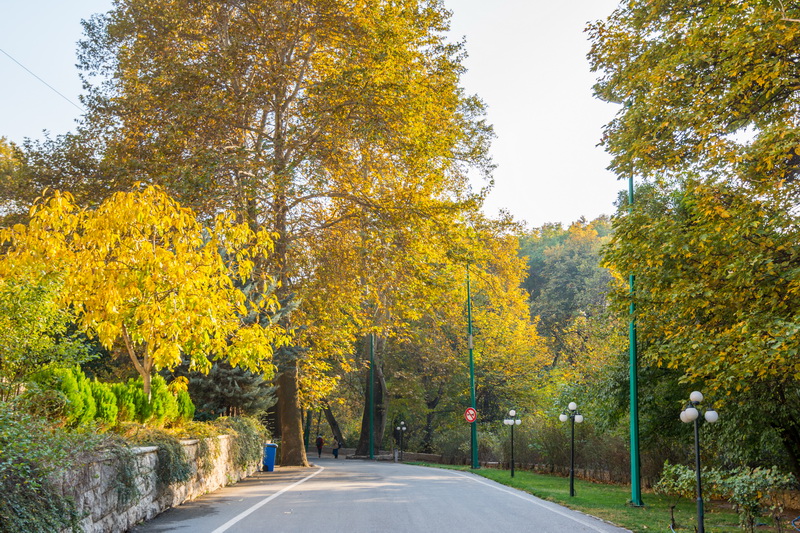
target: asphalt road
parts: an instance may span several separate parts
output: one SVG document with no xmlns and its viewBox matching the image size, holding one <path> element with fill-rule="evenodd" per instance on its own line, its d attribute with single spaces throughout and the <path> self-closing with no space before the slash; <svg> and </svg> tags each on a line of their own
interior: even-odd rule
<svg viewBox="0 0 800 533">
<path fill-rule="evenodd" d="M 449 532 L 621 533 L 627 531 L 591 517 L 542 500 L 470 473 L 392 463 L 324 458 L 315 461 L 315 466 L 309 469 L 278 468 L 273 472 L 261 472 L 241 482 L 168 511 L 134 529 L 134 533 L 179 532 L 206 533 L 248 533 L 252 532 L 279 533 L 390 533 Z"/>
</svg>

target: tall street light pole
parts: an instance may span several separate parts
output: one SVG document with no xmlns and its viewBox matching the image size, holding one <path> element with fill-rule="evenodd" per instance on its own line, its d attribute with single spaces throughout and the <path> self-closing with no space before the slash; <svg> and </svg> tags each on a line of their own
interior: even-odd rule
<svg viewBox="0 0 800 533">
<path fill-rule="evenodd" d="M 375 414 L 374 395 L 374 334 L 370 334 L 370 358 L 369 381 L 369 458 L 374 461 L 374 418 Z"/>
<path fill-rule="evenodd" d="M 641 491 L 640 457 L 639 450 L 639 425 L 638 402 L 638 377 L 637 344 L 635 313 L 636 309 L 634 300 L 635 288 L 635 275 L 631 273 L 629 277 L 630 295 L 629 346 L 630 396 L 630 442 L 631 464 L 631 504 L 635 506 L 643 506 Z M 629 179 L 629 212 L 632 212 L 634 201 L 634 186 L 632 175 Z"/>
<path fill-rule="evenodd" d="M 694 391 L 690 395 L 690 401 L 688 406 L 680 414 L 681 422 L 688 423 L 694 422 L 695 461 L 696 471 L 697 516 L 697 523 L 698 533 L 704 533 L 704 507 L 702 495 L 700 452 L 699 421 L 700 413 L 697 407 L 703 400 L 702 392 Z M 719 417 L 718 413 L 712 409 L 708 409 L 704 414 L 705 420 L 710 423 L 716 422 Z"/>
<path fill-rule="evenodd" d="M 571 442 L 570 465 L 570 497 L 575 497 L 574 482 L 574 467 L 575 445 L 575 423 L 582 423 L 584 419 L 583 415 L 577 411 L 577 404 L 574 402 L 570 402 L 568 406 L 568 411 L 561 414 L 559 418 L 562 422 L 566 422 L 568 419 L 571 420 Z"/>
<path fill-rule="evenodd" d="M 474 357 L 473 352 L 474 344 L 473 340 L 471 294 L 469 271 L 469 266 L 467 269 L 467 301 L 468 323 L 468 341 L 469 359 L 470 381 L 470 406 L 477 411 L 476 406 L 475 377 L 474 368 Z M 479 469 L 478 456 L 477 423 L 477 418 L 470 423 L 471 427 L 471 449 L 472 469 Z"/>
</svg>

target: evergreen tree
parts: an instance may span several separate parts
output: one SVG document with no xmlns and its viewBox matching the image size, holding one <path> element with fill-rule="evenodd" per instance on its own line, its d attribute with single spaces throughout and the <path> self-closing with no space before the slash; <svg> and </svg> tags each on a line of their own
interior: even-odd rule
<svg viewBox="0 0 800 533">
<path fill-rule="evenodd" d="M 174 374 L 189 377 L 188 392 L 196 407 L 195 417 L 202 420 L 214 419 L 219 416 L 257 415 L 264 412 L 276 403 L 275 389 L 260 375 L 219 361 L 213 365 L 209 373 L 189 372 L 187 366 L 183 365 L 176 370 Z"/>
</svg>

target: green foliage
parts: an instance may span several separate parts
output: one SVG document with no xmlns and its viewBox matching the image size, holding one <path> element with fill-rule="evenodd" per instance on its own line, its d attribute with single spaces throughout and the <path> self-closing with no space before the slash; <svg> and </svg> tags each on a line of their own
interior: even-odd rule
<svg viewBox="0 0 800 533">
<path fill-rule="evenodd" d="M 722 498 L 736 506 L 741 528 L 751 533 L 755 531 L 756 519 L 766 511 L 774 520 L 779 521 L 783 508 L 780 493 L 796 486 L 794 475 L 782 473 L 772 468 L 748 468 L 744 467 L 732 470 L 704 469 L 702 473 L 703 492 L 706 498 Z M 693 498 L 696 494 L 696 475 L 695 470 L 683 465 L 671 465 L 667 463 L 664 468 L 661 480 L 654 487 L 656 492 L 677 498 Z"/>
<path fill-rule="evenodd" d="M 72 316 L 68 310 L 59 307 L 54 301 L 62 285 L 57 275 L 32 284 L 24 271 L 5 272 L 0 267 L 0 400 L 8 400 L 24 391 L 24 383 L 31 375 L 50 365 L 67 366 L 85 361 L 90 358 L 85 345 L 81 339 L 71 333 L 70 328 Z"/>
<path fill-rule="evenodd" d="M 98 439 L 87 433 L 74 434 L 54 427 L 48 420 L 28 414 L 20 403 L 0 403 L 0 490 L 4 496 L 0 500 L 0 533 L 16 533 L 22 531 L 57 531 L 69 528 L 77 532 L 80 516 L 71 500 L 64 497 L 51 482 L 52 476 L 71 467 L 74 458 L 79 454 L 92 448 L 98 444 Z"/>
<path fill-rule="evenodd" d="M 240 468 L 245 468 L 254 462 L 258 462 L 263 455 L 263 445 L 269 437 L 267 430 L 260 422 L 255 419 L 247 417 L 220 417 L 213 423 L 224 431 L 233 433 L 234 437 L 231 442 L 231 450 L 234 465 Z"/>
<path fill-rule="evenodd" d="M 761 516 L 765 509 L 773 519 L 779 520 L 783 509 L 782 502 L 778 496 L 780 492 L 796 486 L 796 479 L 790 474 L 786 474 L 770 468 L 741 468 L 727 475 L 722 476 L 719 482 L 720 487 L 718 491 L 727 500 L 736 505 L 739 514 L 741 528 L 751 533 L 755 531 L 756 519 Z"/>
<path fill-rule="evenodd" d="M 611 167 L 621 175 L 678 175 L 691 169 L 711 176 L 735 173 L 748 180 L 778 183 L 796 176 L 798 161 L 797 146 L 799 133 L 795 121 L 798 69 L 794 53 L 800 43 L 800 6 L 792 2 L 730 2 L 723 0 L 709 0 L 699 4 L 693 0 L 672 0 L 655 2 L 622 3 L 607 19 L 589 25 L 592 47 L 589 57 L 600 77 L 594 91 L 603 100 L 625 105 L 606 129 L 604 143 L 613 157 Z"/>
<path fill-rule="evenodd" d="M 136 419 L 137 403 L 135 395 L 129 386 L 131 382 L 126 383 L 115 383 L 111 384 L 111 389 L 116 398 L 118 413 L 118 422 L 126 422 L 133 421 Z"/>
<path fill-rule="evenodd" d="M 193 420 L 196 408 L 194 403 L 193 403 L 188 391 L 180 391 L 176 397 L 179 421 L 188 422 Z"/>
<path fill-rule="evenodd" d="M 129 379 L 127 383 L 104 384 L 96 380 L 90 382 L 80 369 L 76 367 L 67 369 L 59 368 L 49 368 L 36 375 L 36 383 L 31 384 L 31 389 L 25 396 L 31 400 L 38 398 L 39 402 L 50 406 L 45 406 L 47 414 L 64 417 L 67 427 L 82 427 L 88 425 L 94 420 L 98 420 L 108 427 L 119 423 L 133 421 L 159 426 L 190 420 L 193 415 L 194 409 L 191 399 L 184 391 L 177 396 L 170 391 L 163 377 L 155 376 L 152 381 L 152 397 L 149 402 L 145 394 L 141 377 L 136 379 Z M 47 393 L 49 389 L 59 396 L 51 399 Z M 57 401 L 59 397 L 64 398 L 62 402 Z M 42 405 L 35 407 L 41 411 Z"/>
<path fill-rule="evenodd" d="M 215 363 L 207 374 L 188 371 L 188 364 L 184 363 L 174 370 L 174 375 L 188 377 L 188 391 L 197 408 L 198 420 L 212 420 L 219 416 L 259 416 L 276 403 L 275 388 L 261 375 L 239 367 L 233 367 L 228 363 L 220 361 Z"/>
<path fill-rule="evenodd" d="M 90 382 L 93 397 L 95 401 L 96 409 L 96 418 L 106 425 L 111 426 L 116 425 L 118 413 L 117 399 L 110 384 L 98 382 L 96 379 Z"/>
<path fill-rule="evenodd" d="M 713 389 L 726 408 L 752 414 L 742 398 L 761 392 L 760 405 L 781 405 L 780 412 L 760 415 L 771 420 L 771 431 L 780 437 L 793 471 L 800 475 L 800 368 L 797 363 L 800 350 L 800 250 L 798 243 L 797 200 L 800 189 L 800 131 L 796 124 L 798 66 L 793 56 L 800 38 L 798 4 L 784 2 L 675 1 L 622 3 L 607 19 L 590 25 L 592 48 L 590 58 L 600 77 L 595 92 L 604 100 L 625 105 L 605 130 L 604 144 L 613 157 L 611 166 L 621 175 L 642 177 L 633 206 L 623 204 L 614 222 L 614 236 L 607 253 L 608 264 L 617 272 L 636 275 L 635 301 L 640 338 L 645 339 L 642 362 L 680 371 L 683 382 L 703 384 L 705 394 Z M 632 302 L 622 285 L 613 299 L 621 312 Z M 753 447 L 740 455 L 757 456 L 755 432 L 747 436 Z M 747 427 L 763 425 L 760 420 L 736 416 Z"/>
<path fill-rule="evenodd" d="M 159 375 L 155 375 L 152 379 L 151 384 L 151 392 L 150 409 L 152 418 L 149 421 L 161 427 L 166 423 L 176 421 L 179 417 L 179 413 L 178 404 L 176 398 L 168 388 L 166 382 L 163 377 Z"/>
<path fill-rule="evenodd" d="M 94 420 L 97 410 L 92 388 L 90 382 L 78 367 L 71 368 L 52 368 L 44 370 L 35 376 L 37 382 L 62 394 L 66 400 L 63 413 L 66 425 L 70 427 L 77 427 L 85 425 Z"/>
<path fill-rule="evenodd" d="M 185 482 L 191 477 L 192 471 L 188 458 L 178 438 L 162 430 L 156 429 L 139 429 L 129 436 L 131 441 L 143 446 L 158 446 L 158 460 L 156 466 L 157 482 L 163 491 L 171 484 Z"/>
</svg>

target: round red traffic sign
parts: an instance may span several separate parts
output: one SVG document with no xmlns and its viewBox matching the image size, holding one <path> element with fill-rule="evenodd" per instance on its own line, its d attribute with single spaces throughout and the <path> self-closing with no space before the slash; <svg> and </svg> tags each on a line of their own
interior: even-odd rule
<svg viewBox="0 0 800 533">
<path fill-rule="evenodd" d="M 477 418 L 477 412 L 474 408 L 470 407 L 468 407 L 465 411 L 464 416 L 466 421 L 470 423 L 474 423 Z"/>
</svg>

